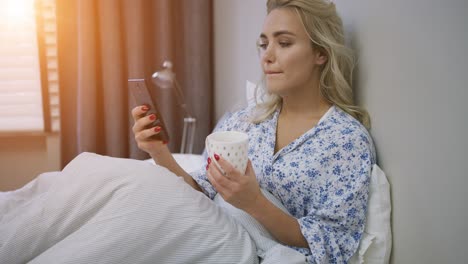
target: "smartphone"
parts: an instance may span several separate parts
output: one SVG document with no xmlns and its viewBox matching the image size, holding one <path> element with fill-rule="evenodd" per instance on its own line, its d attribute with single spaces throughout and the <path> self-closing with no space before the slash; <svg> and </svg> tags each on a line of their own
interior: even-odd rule
<svg viewBox="0 0 468 264">
<path fill-rule="evenodd" d="M 146 127 L 149 128 L 157 126 L 161 127 L 161 131 L 157 134 L 152 136 L 151 139 L 159 140 L 165 142 L 169 142 L 169 136 L 161 114 L 157 106 L 156 101 L 149 90 L 145 79 L 128 79 L 129 89 L 135 100 L 137 105 L 146 105 L 150 108 L 146 115 L 156 114 L 156 118 L 151 124 Z"/>
</svg>

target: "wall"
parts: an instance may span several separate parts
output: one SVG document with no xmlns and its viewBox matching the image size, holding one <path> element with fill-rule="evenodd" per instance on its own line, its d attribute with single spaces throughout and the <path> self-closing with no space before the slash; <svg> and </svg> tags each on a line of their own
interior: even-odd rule
<svg viewBox="0 0 468 264">
<path fill-rule="evenodd" d="M 468 2 L 459 0 L 420 0 L 406 1 L 402 0 L 386 1 L 365 0 L 354 1 L 338 0 L 337 5 L 346 23 L 352 45 L 359 51 L 359 64 L 358 83 L 360 98 L 372 115 L 373 121 L 372 133 L 377 145 L 379 163 L 387 174 L 392 185 L 394 244 L 393 263 L 466 263 L 467 258 L 468 230 L 466 223 L 468 216 L 468 197 L 466 189 L 468 185 L 468 141 L 466 137 L 468 133 L 468 107 L 466 103 L 468 96 L 468 52 L 468 32 L 465 27 L 468 23 Z"/>
<path fill-rule="evenodd" d="M 387 174 L 392 186 L 393 211 L 392 215 L 394 242 L 392 263 L 465 263 L 467 258 L 468 228 L 466 221 L 468 217 L 468 172 L 468 120 L 468 88 L 468 32 L 465 28 L 468 23 L 468 2 L 461 0 L 438 1 L 434 0 L 393 1 L 375 0 L 336 0 L 337 7 L 344 19 L 350 44 L 358 51 L 359 64 L 356 74 L 359 101 L 370 111 L 373 122 L 372 134 L 376 143 L 380 165 Z M 251 47 L 255 42 L 262 24 L 265 1 L 241 1 L 215 0 L 216 117 L 220 116 L 236 102 L 243 99 L 245 79 L 254 80 L 259 76 L 258 59 Z"/>
<path fill-rule="evenodd" d="M 9 136 L 0 135 L 0 191 L 8 191 L 16 189 L 22 186 L 31 180 L 39 174 L 43 172 L 60 170 L 60 149 L 59 134 L 49 135 L 27 136 L 21 138 Z"/>
<path fill-rule="evenodd" d="M 227 111 L 232 109 L 245 102 L 245 95 L 246 79 L 255 82 L 260 80 L 261 74 L 261 70 L 257 53 L 256 42 L 261 32 L 264 18 L 266 14 L 265 6 L 266 0 L 214 0 L 214 9 L 215 69 L 215 113 L 217 120 Z"/>
</svg>

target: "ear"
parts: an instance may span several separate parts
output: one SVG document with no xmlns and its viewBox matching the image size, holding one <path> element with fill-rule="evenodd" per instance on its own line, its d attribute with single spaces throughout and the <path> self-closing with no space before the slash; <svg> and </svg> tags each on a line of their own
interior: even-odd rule
<svg viewBox="0 0 468 264">
<path fill-rule="evenodd" d="M 316 49 L 315 57 L 315 61 L 316 65 L 323 65 L 328 61 L 328 57 L 325 51 L 321 49 L 317 50 Z"/>
</svg>

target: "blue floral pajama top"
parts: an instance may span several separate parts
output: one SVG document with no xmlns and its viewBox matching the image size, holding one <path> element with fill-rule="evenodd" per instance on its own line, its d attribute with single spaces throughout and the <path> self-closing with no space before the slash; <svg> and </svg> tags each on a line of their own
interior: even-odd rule
<svg viewBox="0 0 468 264">
<path fill-rule="evenodd" d="M 242 131 L 249 135 L 249 157 L 252 162 L 260 187 L 266 189 L 279 199 L 300 224 L 301 231 L 308 242 L 309 248 L 294 248 L 307 256 L 308 263 L 346 263 L 356 250 L 365 226 L 368 197 L 368 189 L 372 166 L 375 162 L 375 152 L 371 137 L 366 129 L 355 119 L 336 106 L 332 106 L 314 127 L 276 153 L 274 153 L 277 123 L 280 109 L 276 110 L 270 118 L 258 124 L 249 123 L 248 118 L 255 106 L 250 106 L 227 116 L 218 124 L 214 131 L 225 131 L 229 130 Z M 191 173 L 193 177 L 208 196 L 213 199 L 216 193 L 206 176 L 205 164 L 201 170 Z"/>
</svg>

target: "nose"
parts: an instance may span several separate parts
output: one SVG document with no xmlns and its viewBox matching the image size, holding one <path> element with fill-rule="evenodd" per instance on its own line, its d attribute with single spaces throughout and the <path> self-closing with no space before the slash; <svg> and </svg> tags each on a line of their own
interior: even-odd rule
<svg viewBox="0 0 468 264">
<path fill-rule="evenodd" d="M 261 54 L 262 62 L 266 64 L 268 64 L 273 63 L 275 58 L 274 53 L 273 45 L 269 44 L 271 45 L 267 45 L 267 47 L 263 50 Z"/>
</svg>

